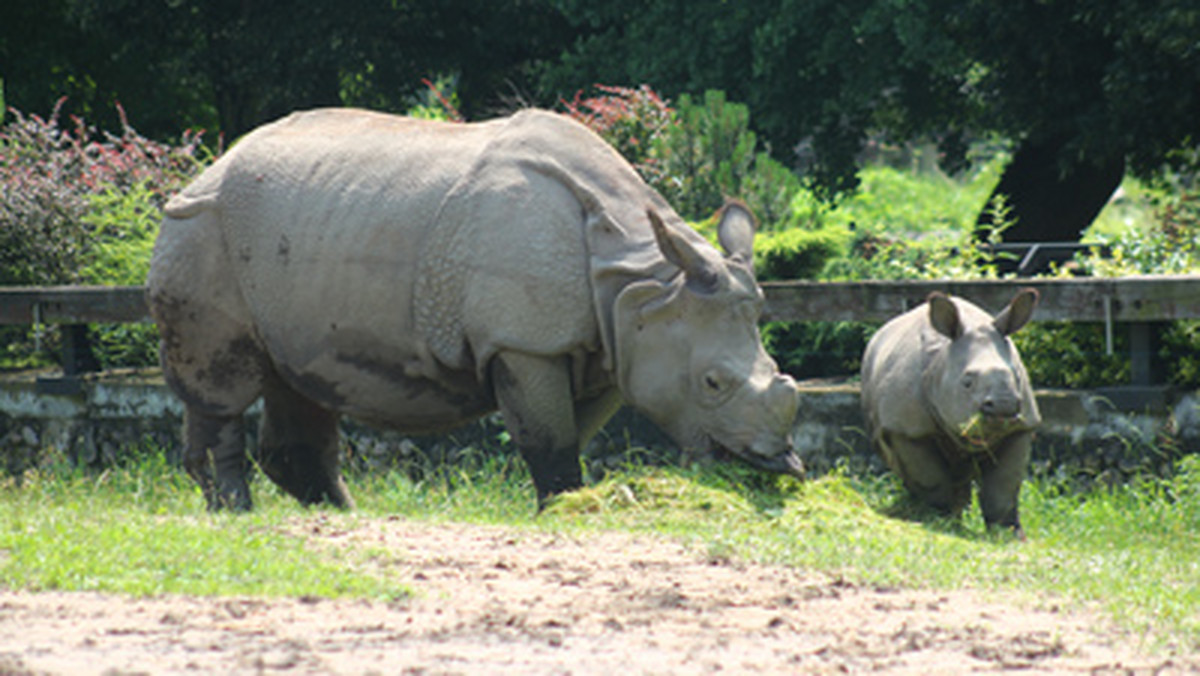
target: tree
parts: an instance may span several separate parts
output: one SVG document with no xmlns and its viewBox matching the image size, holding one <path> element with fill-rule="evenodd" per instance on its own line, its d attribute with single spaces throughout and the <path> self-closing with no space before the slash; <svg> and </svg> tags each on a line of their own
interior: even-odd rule
<svg viewBox="0 0 1200 676">
<path fill-rule="evenodd" d="M 468 115 L 498 105 L 506 87 L 522 88 L 529 62 L 557 54 L 572 40 L 572 30 L 547 0 L 515 0 L 499 3 L 482 0 L 317 0 L 301 3 L 270 0 L 49 0 L 45 3 L 6 3 L 0 14 L 0 76 L 7 81 L 8 103 L 19 109 L 47 110 L 62 95 L 70 96 L 69 106 L 108 127 L 105 113 L 119 99 L 141 131 L 155 137 L 176 136 L 185 127 L 217 128 L 230 138 L 293 110 L 317 106 L 350 104 L 402 111 L 425 77 L 456 76 Z"/>
<path fill-rule="evenodd" d="M 1200 6 L 1190 0 L 1087 0 L 1069 3 L 1056 0 L 782 0 L 735 4 L 720 0 L 611 0 L 603 4 L 577 0 L 560 0 L 567 14 L 586 32 L 570 55 L 544 72 L 550 87 L 585 78 L 629 82 L 648 81 L 667 95 L 718 87 L 751 106 L 751 118 L 781 157 L 788 158 L 803 140 L 816 156 L 810 174 L 831 192 L 854 186 L 855 159 L 871 135 L 882 133 L 895 140 L 935 138 L 951 167 L 962 162 L 968 138 L 997 132 L 1017 142 L 1014 158 L 998 186 L 1018 222 L 1005 238 L 1031 240 L 1075 239 L 1108 199 L 1127 167 L 1143 175 L 1160 166 L 1181 144 L 1195 144 L 1200 108 Z"/>
</svg>

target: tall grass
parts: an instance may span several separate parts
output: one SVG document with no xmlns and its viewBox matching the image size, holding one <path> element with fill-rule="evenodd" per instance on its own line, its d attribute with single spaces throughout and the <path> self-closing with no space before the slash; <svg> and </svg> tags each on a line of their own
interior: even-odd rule
<svg viewBox="0 0 1200 676">
<path fill-rule="evenodd" d="M 682 540 L 712 559 L 742 559 L 804 568 L 863 585 L 944 589 L 972 588 L 1022 596 L 1030 602 L 1094 607 L 1153 644 L 1200 650 L 1200 459 L 1185 458 L 1170 479 L 1148 479 L 1083 494 L 1046 480 L 1028 482 L 1020 503 L 1028 540 L 1020 543 L 1006 533 L 987 531 L 976 507 L 958 521 L 935 517 L 914 506 L 891 477 L 853 477 L 842 471 L 808 482 L 761 474 L 735 465 L 685 469 L 630 465 L 585 489 L 563 496 L 537 515 L 530 481 L 521 463 L 512 456 L 481 460 L 466 468 L 442 468 L 417 481 L 397 472 L 350 477 L 360 509 L 345 517 L 317 510 L 317 517 L 354 520 L 389 515 L 433 521 L 462 521 L 578 533 L 607 529 L 634 531 Z M 20 483 L 9 477 L 0 486 L 0 588 L 102 590 L 142 595 L 166 593 L 396 598 L 406 589 L 371 572 L 368 551 L 329 551 L 305 541 L 296 521 L 315 517 L 261 479 L 255 481 L 256 512 L 239 516 L 206 514 L 197 490 L 180 471 L 152 457 L 93 476 L 65 470 L 27 474 Z"/>
</svg>

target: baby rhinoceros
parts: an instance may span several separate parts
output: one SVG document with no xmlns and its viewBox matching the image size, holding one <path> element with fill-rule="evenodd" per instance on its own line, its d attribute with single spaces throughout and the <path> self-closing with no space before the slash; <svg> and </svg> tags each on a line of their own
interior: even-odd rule
<svg viewBox="0 0 1200 676">
<path fill-rule="evenodd" d="M 1009 336 L 1028 323 L 1039 297 L 1034 289 L 1023 289 L 995 318 L 967 300 L 933 292 L 927 302 L 887 322 L 868 343 L 862 362 L 862 404 L 872 446 L 901 479 L 910 493 L 930 506 L 952 515 L 959 515 L 971 499 L 972 483 L 978 482 L 981 511 L 987 524 L 1013 528 L 1018 536 L 1023 535 L 1018 516 L 1018 494 L 1029 463 L 1032 431 L 1040 422 L 1040 416 L 1024 365 Z"/>
</svg>

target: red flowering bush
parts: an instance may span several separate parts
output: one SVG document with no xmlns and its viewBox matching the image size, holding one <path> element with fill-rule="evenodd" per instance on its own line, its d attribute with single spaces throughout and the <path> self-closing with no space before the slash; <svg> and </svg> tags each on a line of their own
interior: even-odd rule
<svg viewBox="0 0 1200 676">
<path fill-rule="evenodd" d="M 560 101 L 567 115 L 583 123 L 608 141 L 636 168 L 646 181 L 653 185 L 662 178 L 653 150 L 655 142 L 663 136 L 674 120 L 674 113 L 665 99 L 644 84 L 637 88 L 619 87 L 596 84 L 594 88 L 603 94 L 584 98 L 582 91 L 577 92 L 571 101 Z"/>
<path fill-rule="evenodd" d="M 75 116 L 65 125 L 60 119 L 62 100 L 47 119 L 10 110 L 11 120 L 0 126 L 0 285 L 56 284 L 81 282 L 80 272 L 88 262 L 87 257 L 103 237 L 122 237 L 118 231 L 97 232 L 87 218 L 98 196 L 137 190 L 157 208 L 199 168 L 200 134 L 188 133 L 176 147 L 143 138 L 130 126 L 119 106 L 123 128 L 120 135 L 99 132 Z"/>
<path fill-rule="evenodd" d="M 164 201 L 203 166 L 200 134 L 187 133 L 178 145 L 162 144 L 143 137 L 132 128 L 118 105 L 123 127 L 119 135 L 95 130 L 77 117 L 61 120 L 61 100 L 47 119 L 10 110 L 8 119 L 0 128 L 0 285 L 107 284 L 141 284 L 144 280 Z M 90 332 L 100 366 L 141 366 L 155 363 L 157 339 L 152 326 L 114 325 L 91 327 Z M 0 367 L 42 366 L 56 352 L 59 338 L 54 327 L 7 327 L 0 330 Z"/>
</svg>

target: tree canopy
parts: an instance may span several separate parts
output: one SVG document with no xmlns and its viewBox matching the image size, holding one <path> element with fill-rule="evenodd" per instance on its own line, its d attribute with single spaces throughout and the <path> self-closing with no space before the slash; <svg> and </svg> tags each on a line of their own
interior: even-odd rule
<svg viewBox="0 0 1200 676">
<path fill-rule="evenodd" d="M 23 110 L 48 110 L 59 96 L 69 96 L 68 109 L 86 113 L 90 120 L 110 119 L 112 103 L 119 100 L 142 131 L 152 136 L 177 134 L 185 128 L 199 126 L 233 137 L 294 109 L 325 105 L 356 105 L 395 111 L 404 109 L 406 100 L 423 87 L 421 79 L 453 74 L 467 113 L 482 113 L 525 85 L 525 72 L 533 61 L 554 57 L 569 42 L 571 31 L 564 17 L 545 0 L 419 0 L 317 0 L 301 3 L 270 0 L 48 0 L 37 3 L 6 3 L 0 11 L 0 78 L 4 78 L 8 104 Z"/>
<path fill-rule="evenodd" d="M 821 184 L 835 190 L 855 184 L 856 158 L 873 134 L 899 141 L 925 137 L 937 140 L 949 167 L 961 163 L 968 139 L 996 133 L 1017 142 L 1016 157 L 998 190 L 1007 193 L 1018 221 L 1013 239 L 1074 239 L 1106 201 L 1124 173 L 1125 163 L 1143 175 L 1159 167 L 1178 147 L 1200 141 L 1200 6 L 1189 0 L 1088 0 L 1080 3 L 1051 0 L 783 0 L 734 4 L 720 0 L 609 0 L 603 4 L 580 0 L 563 0 L 569 17 L 588 32 L 546 77 L 564 87 L 577 72 L 599 80 L 649 81 L 668 94 L 717 86 L 750 106 L 755 125 L 772 141 L 776 155 L 787 156 L 801 143 L 814 154 L 813 174 Z"/>
<path fill-rule="evenodd" d="M 1015 143 L 1014 159 L 999 186 L 1018 220 L 1008 239 L 1074 239 L 1108 198 L 1127 168 L 1144 175 L 1173 160 L 1176 149 L 1197 143 L 1200 114 L 1200 6 L 1192 0 L 794 0 L 741 3 L 724 0 L 322 0 L 306 3 L 181 0 L 47 0 L 35 3 L 6 3 L 0 10 L 0 73 L 9 105 L 26 110 L 47 110 L 60 95 L 72 96 L 72 106 L 98 120 L 118 98 L 143 132 L 159 137 L 193 127 L 219 128 L 231 137 L 294 108 L 341 103 L 400 111 L 425 77 L 454 76 L 467 117 L 481 116 L 514 97 L 545 106 L 595 83 L 649 85 L 671 96 L 716 89 L 749 106 L 752 124 L 780 160 L 805 169 L 818 184 L 836 192 L 854 185 L 857 158 L 871 139 L 936 141 L 949 169 L 961 165 L 969 140 L 999 135 Z"/>
</svg>

